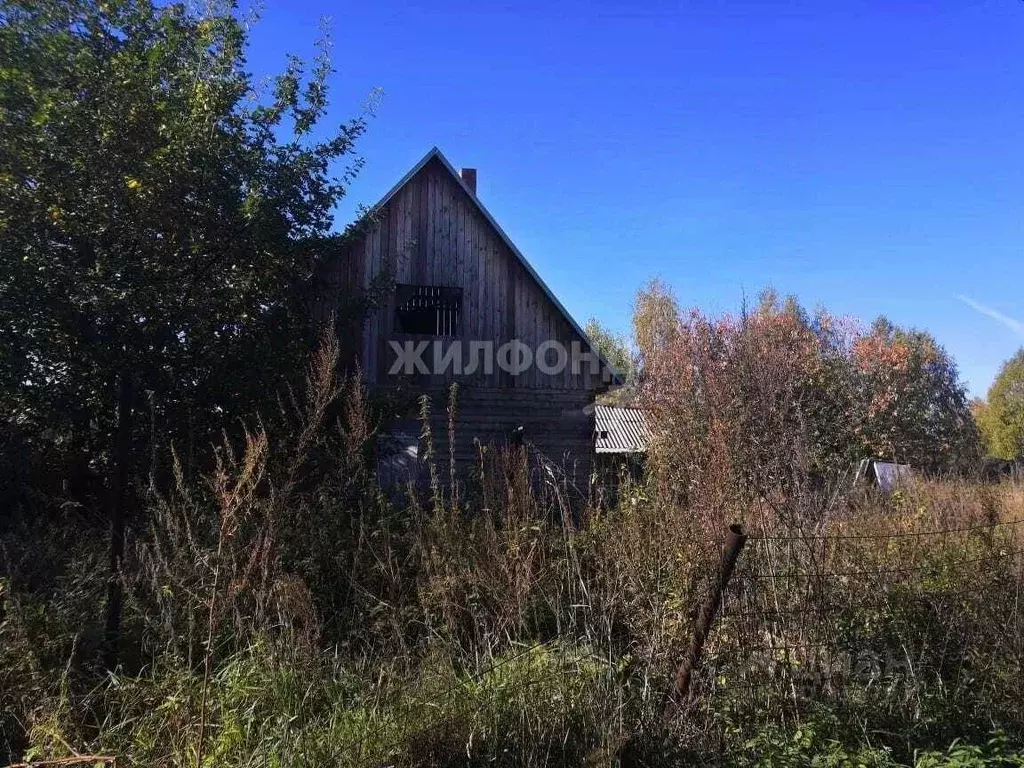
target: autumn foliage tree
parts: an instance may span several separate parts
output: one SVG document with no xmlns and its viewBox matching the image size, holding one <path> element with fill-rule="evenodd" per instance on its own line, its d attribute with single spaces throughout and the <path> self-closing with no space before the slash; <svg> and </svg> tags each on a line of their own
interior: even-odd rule
<svg viewBox="0 0 1024 768">
<path fill-rule="evenodd" d="M 852 346 L 852 359 L 858 379 L 863 417 L 858 430 L 858 438 L 866 453 L 936 470 L 971 465 L 979 456 L 979 436 L 971 412 L 970 403 L 954 362 L 930 334 L 922 331 L 899 329 L 883 318 L 876 321 L 867 333 L 860 336 Z"/>
<path fill-rule="evenodd" d="M 670 287 L 658 277 L 649 281 L 637 294 L 633 309 L 633 333 L 638 355 L 638 364 L 643 368 L 648 358 L 652 358 L 670 342 L 677 329 L 680 312 L 678 301 Z"/>
<path fill-rule="evenodd" d="M 641 395 L 654 427 L 652 450 L 655 477 L 695 505 L 722 513 L 735 504 L 745 508 L 754 498 L 766 498 L 768 488 L 795 490 L 803 478 L 832 471 L 845 461 L 851 434 L 852 389 L 844 384 L 840 361 L 831 345 L 843 334 L 830 317 L 809 318 L 795 302 L 780 303 L 774 295 L 766 294 L 755 310 L 712 319 L 695 309 L 668 320 L 664 302 L 658 302 L 657 333 L 645 345 Z"/>
<path fill-rule="evenodd" d="M 948 356 L 927 333 L 900 330 L 881 320 L 865 333 L 853 322 L 822 311 L 810 314 L 793 299 L 783 300 L 767 291 L 756 308 L 712 319 L 698 310 L 672 314 L 673 300 L 659 287 L 652 298 L 649 287 L 637 305 L 647 316 L 639 318 L 637 342 L 642 350 L 641 395 L 654 427 L 652 454 L 655 478 L 691 502 L 720 513 L 737 504 L 744 507 L 754 500 L 784 505 L 800 502 L 800 514 L 813 513 L 811 497 L 840 480 L 857 459 L 870 457 L 902 461 L 933 470 L 951 469 L 976 457 L 977 438 L 963 387 Z"/>
</svg>

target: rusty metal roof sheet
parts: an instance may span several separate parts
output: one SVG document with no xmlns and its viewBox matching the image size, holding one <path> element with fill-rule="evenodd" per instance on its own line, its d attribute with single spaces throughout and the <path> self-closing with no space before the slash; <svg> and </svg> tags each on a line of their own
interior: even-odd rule
<svg viewBox="0 0 1024 768">
<path fill-rule="evenodd" d="M 650 432 L 644 413 L 640 409 L 632 408 L 595 405 L 595 448 L 597 453 L 638 453 L 646 450 Z"/>
</svg>

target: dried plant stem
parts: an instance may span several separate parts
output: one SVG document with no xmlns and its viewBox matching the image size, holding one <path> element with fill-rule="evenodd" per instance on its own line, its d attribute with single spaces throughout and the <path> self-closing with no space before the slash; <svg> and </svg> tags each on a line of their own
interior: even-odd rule
<svg viewBox="0 0 1024 768">
<path fill-rule="evenodd" d="M 224 538 L 222 526 L 218 541 L 212 587 L 207 624 L 207 630 L 204 657 L 204 669 L 201 693 L 200 720 L 199 738 L 197 748 L 197 767 L 201 768 L 204 754 L 207 704 L 208 699 L 209 681 L 211 673 L 213 649 L 213 639 L 215 628 L 217 602 Z"/>
<path fill-rule="evenodd" d="M 71 766 L 88 764 L 93 765 L 100 763 L 110 766 L 110 768 L 115 768 L 117 757 L 110 755 L 77 755 L 72 757 L 40 760 L 10 764 L 5 768 L 44 768 L 47 766 Z"/>
</svg>

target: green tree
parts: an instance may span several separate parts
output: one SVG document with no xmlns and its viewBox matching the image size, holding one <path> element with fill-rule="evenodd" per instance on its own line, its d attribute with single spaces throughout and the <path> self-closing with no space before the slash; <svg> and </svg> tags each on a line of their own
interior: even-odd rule
<svg viewBox="0 0 1024 768">
<path fill-rule="evenodd" d="M 673 291 L 665 282 L 658 278 L 653 278 L 638 291 L 633 308 L 633 334 L 639 358 L 638 364 L 642 367 L 648 359 L 652 359 L 670 343 L 677 331 L 681 319 L 678 301 Z"/>
<path fill-rule="evenodd" d="M 979 424 L 989 452 L 992 456 L 1009 460 L 1021 458 L 1024 454 L 1024 347 L 1005 362 L 988 392 L 986 406 L 979 412 Z"/>
<path fill-rule="evenodd" d="M 628 339 L 625 335 L 616 333 L 602 324 L 596 318 L 592 317 L 587 321 L 584 331 L 605 358 L 616 370 L 622 376 L 628 387 L 633 383 L 636 365 L 635 356 Z"/>
<path fill-rule="evenodd" d="M 309 301 L 318 265 L 340 246 L 332 228 L 332 212 L 359 166 L 353 144 L 366 127 L 362 117 L 333 128 L 323 127 L 331 68 L 324 43 L 309 71 L 294 56 L 264 95 L 245 68 L 246 24 L 229 5 L 198 14 L 181 5 L 137 0 L 0 0 L 0 416 L 31 450 L 59 449 L 100 482 L 92 501 L 107 508 L 111 522 L 111 590 L 107 629 L 117 634 L 118 595 L 116 585 L 132 476 L 146 435 L 154 432 L 193 443 L 266 400 L 281 373 L 297 370 L 310 345 Z M 146 405 L 145 430 L 136 414 Z"/>
</svg>

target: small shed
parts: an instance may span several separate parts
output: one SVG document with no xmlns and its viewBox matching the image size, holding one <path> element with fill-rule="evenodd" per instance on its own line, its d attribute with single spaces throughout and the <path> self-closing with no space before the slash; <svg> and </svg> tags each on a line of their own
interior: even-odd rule
<svg viewBox="0 0 1024 768">
<path fill-rule="evenodd" d="M 595 405 L 595 481 L 601 486 L 614 494 L 623 478 L 637 480 L 642 476 L 650 435 L 649 426 L 644 412 L 639 408 Z"/>
<path fill-rule="evenodd" d="M 639 454 L 646 452 L 650 433 L 645 415 L 642 410 L 637 408 L 595 405 L 595 453 L 600 454 L 616 454 L 620 455 Z"/>
<path fill-rule="evenodd" d="M 915 477 L 911 465 L 868 459 L 863 459 L 858 466 L 854 482 L 855 486 L 865 484 L 876 487 L 884 493 L 891 493 L 899 487 L 906 485 Z"/>
</svg>

